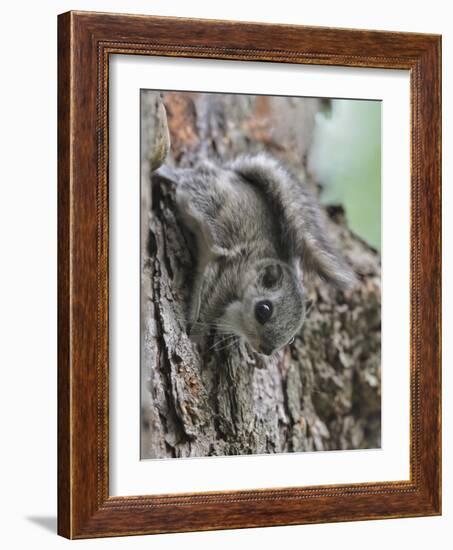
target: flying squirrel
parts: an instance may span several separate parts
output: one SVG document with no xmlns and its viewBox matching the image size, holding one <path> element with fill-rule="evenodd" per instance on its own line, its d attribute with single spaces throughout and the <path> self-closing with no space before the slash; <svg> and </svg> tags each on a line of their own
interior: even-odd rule
<svg viewBox="0 0 453 550">
<path fill-rule="evenodd" d="M 235 335 L 260 354 L 270 355 L 292 341 L 301 328 L 305 318 L 308 302 L 303 280 L 306 272 L 314 273 L 336 287 L 344 290 L 350 288 L 356 280 L 354 272 L 338 253 L 327 236 L 318 203 L 300 179 L 280 161 L 265 152 L 253 155 L 244 155 L 220 166 L 207 160 L 194 168 L 174 169 L 162 165 L 158 172 L 159 176 L 175 182 L 177 212 L 181 222 L 195 237 L 197 265 L 187 318 L 188 325 L 194 333 L 215 331 L 221 334 Z"/>
</svg>

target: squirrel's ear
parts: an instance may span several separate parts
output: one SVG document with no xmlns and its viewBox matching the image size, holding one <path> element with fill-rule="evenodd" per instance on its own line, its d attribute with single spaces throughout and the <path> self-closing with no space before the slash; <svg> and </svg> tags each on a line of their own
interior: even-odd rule
<svg viewBox="0 0 453 550">
<path fill-rule="evenodd" d="M 299 258 L 303 267 L 303 271 L 316 273 L 323 279 L 341 289 L 347 289 L 355 283 L 356 277 L 353 271 L 340 256 L 329 240 L 322 219 L 322 214 L 318 201 L 311 194 L 295 174 L 291 171 L 278 160 L 267 154 L 262 153 L 251 156 L 244 156 L 237 159 L 231 165 L 232 169 L 253 185 L 261 189 L 270 203 L 279 221 L 282 247 L 290 257 Z"/>
</svg>

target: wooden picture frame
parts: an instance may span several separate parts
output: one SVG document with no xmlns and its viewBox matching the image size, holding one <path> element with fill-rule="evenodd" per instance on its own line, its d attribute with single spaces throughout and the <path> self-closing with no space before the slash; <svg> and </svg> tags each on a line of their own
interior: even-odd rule
<svg viewBox="0 0 453 550">
<path fill-rule="evenodd" d="M 441 513 L 441 173 L 441 38 L 436 35 L 339 29 L 80 12 L 60 14 L 58 22 L 58 295 L 58 533 L 68 538 L 80 538 L 373 519 L 437 515 Z M 109 60 L 110 54 L 206 58 L 410 70 L 411 138 L 410 399 L 410 480 L 342 485 L 127 497 L 109 497 L 109 460 L 108 389 L 109 385 L 108 186 L 108 116 Z"/>
</svg>

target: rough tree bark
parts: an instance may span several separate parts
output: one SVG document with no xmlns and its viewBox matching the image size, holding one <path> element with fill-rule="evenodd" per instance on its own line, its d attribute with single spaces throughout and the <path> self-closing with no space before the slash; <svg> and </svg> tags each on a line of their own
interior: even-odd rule
<svg viewBox="0 0 453 550">
<path fill-rule="evenodd" d="M 156 162 L 149 160 L 149 151 L 156 151 L 156 141 L 159 131 L 158 94 L 142 91 L 142 419 L 141 458 L 157 458 L 344 449 L 375 448 L 380 446 L 380 256 L 348 229 L 341 206 L 328 207 L 326 223 L 331 236 L 359 274 L 360 283 L 352 293 L 333 290 L 317 279 L 307 283 L 314 304 L 300 333 L 291 345 L 272 360 L 234 348 L 220 350 L 198 349 L 186 335 L 185 311 L 191 289 L 194 260 L 191 246 L 175 215 L 174 190 L 150 173 Z M 166 162 L 179 166 L 192 166 L 201 158 L 225 160 L 243 152 L 255 152 L 265 148 L 304 172 L 316 115 L 321 106 L 320 100 L 213 94 L 164 93 L 163 97 L 167 113 L 172 148 Z M 318 193 L 319 187 L 308 174 L 308 181 Z"/>
</svg>

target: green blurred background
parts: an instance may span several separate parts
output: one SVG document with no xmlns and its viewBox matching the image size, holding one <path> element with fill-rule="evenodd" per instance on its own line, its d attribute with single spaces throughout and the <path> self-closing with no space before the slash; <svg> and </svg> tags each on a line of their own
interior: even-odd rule
<svg viewBox="0 0 453 550">
<path fill-rule="evenodd" d="M 309 166 L 323 185 L 323 192 L 321 198 L 326 204 L 341 204 L 345 209 L 348 222 L 351 229 L 380 252 L 381 243 L 381 101 L 375 101 L 334 99 L 328 103 L 326 109 L 317 114 L 313 145 L 309 160 Z"/>
</svg>

